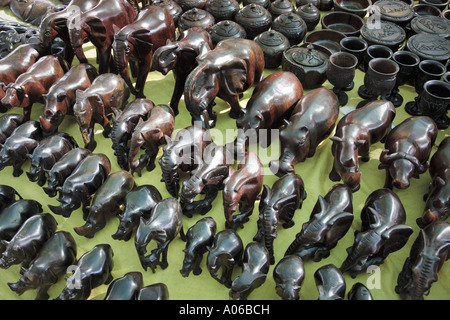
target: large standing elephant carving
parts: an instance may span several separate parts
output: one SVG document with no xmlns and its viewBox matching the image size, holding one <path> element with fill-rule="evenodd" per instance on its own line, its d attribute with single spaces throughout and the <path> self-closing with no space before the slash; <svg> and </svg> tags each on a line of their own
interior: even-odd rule
<svg viewBox="0 0 450 320">
<path fill-rule="evenodd" d="M 184 92 L 185 104 L 192 117 L 192 122 L 200 121 L 205 128 L 213 127 L 216 124 L 212 110 L 214 100 L 217 96 L 229 103 L 231 107 L 230 117 L 237 119 L 243 114 L 242 110 L 239 103 L 239 95 L 248 89 L 252 85 L 260 82 L 264 75 L 264 57 L 261 48 L 253 41 L 245 39 L 227 39 L 218 43 L 215 49 L 197 57 L 198 65 L 189 75 L 186 80 Z"/>
<path fill-rule="evenodd" d="M 148 6 L 140 12 L 135 21 L 119 30 L 115 26 L 116 32 L 114 38 L 113 48 L 115 65 L 120 75 L 124 78 L 132 93 L 138 98 L 145 98 L 144 93 L 144 88 L 146 79 L 152 65 L 153 52 L 160 47 L 165 45 L 168 39 L 172 41 L 175 39 L 175 25 L 172 17 L 168 11 L 164 8 L 159 6 Z M 129 74 L 128 67 L 129 61 L 138 63 L 135 65 L 130 63 L 132 74 L 135 73 L 137 79 L 134 87 L 132 83 Z"/>
<path fill-rule="evenodd" d="M 101 0 L 96 6 L 89 10 L 73 16 L 68 20 L 67 25 L 69 32 L 70 43 L 76 56 L 81 63 L 87 63 L 87 59 L 82 47 L 85 39 L 90 40 L 97 50 L 97 60 L 99 67 L 99 74 L 108 73 L 111 60 L 111 50 L 114 39 L 114 31 L 113 24 L 117 28 L 121 28 L 135 20 L 137 14 L 133 5 L 126 0 Z"/>
</svg>

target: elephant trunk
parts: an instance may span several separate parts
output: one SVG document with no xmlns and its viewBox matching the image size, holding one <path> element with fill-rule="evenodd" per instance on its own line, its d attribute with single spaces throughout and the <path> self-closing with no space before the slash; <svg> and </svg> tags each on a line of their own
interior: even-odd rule
<svg viewBox="0 0 450 320">
<path fill-rule="evenodd" d="M 414 278 L 413 282 L 412 291 L 409 296 L 411 300 L 423 300 L 423 295 L 427 293 L 431 286 L 432 282 L 436 281 L 436 278 L 434 270 L 435 259 L 431 257 L 425 255 L 421 261 L 422 263 L 418 266 L 413 267 L 413 275 L 419 275 Z"/>
<path fill-rule="evenodd" d="M 77 27 L 69 28 L 69 35 L 71 46 L 73 50 L 75 55 L 78 59 L 80 63 L 88 63 L 88 61 L 85 55 L 83 48 L 83 44 L 84 40 L 86 37 L 86 32 L 78 26 L 78 29 Z M 76 22 L 71 22 L 74 23 Z"/>
<path fill-rule="evenodd" d="M 283 176 L 285 174 L 291 173 L 295 171 L 294 166 L 295 161 L 295 157 L 293 153 L 288 150 L 284 149 L 283 151 L 282 149 L 282 154 L 279 160 L 273 160 L 271 161 L 269 166 L 272 172 L 278 176 L 279 177 Z"/>
<path fill-rule="evenodd" d="M 170 158 L 163 155 L 160 159 L 160 164 L 162 172 L 162 179 L 164 180 L 166 187 L 168 191 L 173 197 L 178 198 L 179 194 L 179 189 L 180 187 L 179 182 L 178 165 L 171 160 Z"/>
<path fill-rule="evenodd" d="M 117 158 L 118 163 L 121 168 L 128 171 L 129 170 L 128 159 L 128 148 L 126 147 L 128 138 L 128 134 L 124 131 L 121 125 L 114 125 L 111 131 L 112 147 Z"/>
<path fill-rule="evenodd" d="M 128 45 L 127 41 L 121 40 L 116 38 L 113 45 L 114 63 L 117 71 L 125 81 L 132 93 L 135 95 L 136 93 L 134 86 L 131 80 L 128 68 L 130 52 L 126 49 Z"/>
</svg>

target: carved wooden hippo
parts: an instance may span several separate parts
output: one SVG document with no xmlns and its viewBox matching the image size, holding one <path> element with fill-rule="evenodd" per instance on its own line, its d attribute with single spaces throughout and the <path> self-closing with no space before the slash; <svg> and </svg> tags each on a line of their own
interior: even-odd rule
<svg viewBox="0 0 450 320">
<path fill-rule="evenodd" d="M 192 122 L 200 121 L 201 125 L 206 128 L 214 127 L 215 123 L 215 116 L 212 111 L 214 100 L 217 96 L 229 103 L 231 107 L 230 117 L 234 118 L 238 118 L 242 115 L 242 110 L 239 103 L 239 94 L 244 92 L 251 86 L 260 82 L 264 75 L 264 56 L 260 46 L 251 40 L 245 39 L 227 39 L 220 42 L 214 49 L 203 54 L 197 57 L 198 65 L 188 76 L 185 83 L 184 96 L 186 107 L 192 117 Z"/>
<path fill-rule="evenodd" d="M 411 177 L 417 178 L 427 170 L 429 166 L 428 159 L 437 137 L 438 129 L 435 123 L 430 117 L 424 116 L 417 116 L 408 118 L 396 126 L 387 136 L 385 144 L 385 150 L 381 151 L 379 169 L 386 169 L 386 181 L 384 187 L 389 188 L 395 187 L 399 189 L 405 189 L 409 187 Z"/>
<path fill-rule="evenodd" d="M 328 177 L 333 181 L 338 181 L 342 178 L 343 182 L 346 184 L 355 192 L 360 189 L 361 172 L 359 172 L 359 165 L 358 156 L 361 156 L 363 161 L 369 161 L 369 156 L 370 146 L 386 137 L 391 128 L 392 122 L 396 114 L 395 108 L 390 101 L 378 100 L 369 103 L 363 107 L 353 111 L 341 118 L 336 127 L 336 134 L 330 138 L 333 142 L 332 147 L 332 153 L 334 157 L 333 167 Z"/>
<path fill-rule="evenodd" d="M 125 82 L 120 76 L 110 73 L 106 73 L 98 76 L 92 82 L 91 86 L 84 90 L 76 90 L 76 101 L 73 107 L 73 113 L 77 121 L 86 148 L 92 151 L 96 148 L 96 142 L 94 136 L 94 127 L 96 123 L 100 124 L 103 128 L 103 136 L 107 138 L 111 130 L 111 115 L 118 117 L 121 111 L 127 103 L 130 93 L 129 89 Z"/>
<path fill-rule="evenodd" d="M 253 240 L 264 243 L 270 254 L 270 263 L 274 265 L 274 248 L 273 244 L 277 234 L 278 223 L 282 222 L 284 228 L 291 228 L 294 224 L 293 218 L 296 210 L 301 208 L 303 201 L 306 197 L 306 193 L 303 181 L 301 177 L 293 172 L 285 175 L 277 180 L 271 188 L 266 185 L 263 186 L 263 190 L 259 207 L 258 231 Z"/>
<path fill-rule="evenodd" d="M 263 166 L 257 155 L 253 152 L 249 151 L 244 160 L 239 164 L 237 172 L 230 166 L 230 173 L 224 182 L 223 199 L 224 212 L 226 220 L 226 228 L 234 228 L 243 227 L 243 224 L 249 220 L 249 218 L 253 212 L 255 202 L 259 196 L 263 186 Z M 238 210 L 238 205 L 240 213 L 233 216 L 233 213 Z"/>
<path fill-rule="evenodd" d="M 33 182 L 38 182 L 38 186 L 43 186 L 47 179 L 46 174 L 58 161 L 62 156 L 74 148 L 78 147 L 76 140 L 68 134 L 64 133 L 57 133 L 40 141 L 38 146 L 37 146 L 29 157 L 31 161 L 30 169 L 27 173 L 28 179 Z"/>
<path fill-rule="evenodd" d="M 317 146 L 331 134 L 335 127 L 339 114 L 339 103 L 337 97 L 331 90 L 324 88 L 318 88 L 309 92 L 300 99 L 296 105 L 289 120 L 286 120 L 284 126 L 280 131 L 280 137 L 281 151 L 279 159 L 270 162 L 270 168 L 277 176 L 281 176 L 287 173 L 293 172 L 296 163 L 305 161 L 307 157 L 312 157 L 315 153 Z"/>
<path fill-rule="evenodd" d="M 123 276 L 112 281 L 109 286 L 104 300 L 118 300 L 120 301 L 125 300 L 135 300 L 136 296 L 143 286 L 143 276 L 141 272 L 128 272 Z"/>
<path fill-rule="evenodd" d="M 200 265 L 204 255 L 207 251 L 207 246 L 211 247 L 216 233 L 217 227 L 215 220 L 210 217 L 204 217 L 196 222 L 194 225 L 189 228 L 186 234 L 186 245 L 183 251 L 185 255 L 184 258 L 182 268 L 180 271 L 183 277 L 188 277 L 190 272 L 192 271 L 194 275 L 200 275 L 202 272 Z"/>
<path fill-rule="evenodd" d="M 0 258 L 0 268 L 7 269 L 12 265 L 21 264 L 23 268 L 28 268 L 31 262 L 34 260 L 45 243 L 55 232 L 57 228 L 57 222 L 51 214 L 45 213 L 47 214 L 37 214 L 30 217 L 26 220 L 14 236 L 10 241 L 3 240 L 4 251 Z"/>
<path fill-rule="evenodd" d="M 149 266 L 154 273 L 158 264 L 165 270 L 168 266 L 168 262 L 167 258 L 168 248 L 171 243 L 180 232 L 181 238 L 185 240 L 185 235 L 183 231 L 182 219 L 183 215 L 182 209 L 176 198 L 166 198 L 157 203 L 149 220 L 140 219 L 140 223 L 135 236 L 135 246 L 142 266 L 146 271 Z M 151 240 L 157 241 L 157 248 L 153 250 L 150 255 L 145 256 L 147 252 L 147 246 Z"/>
<path fill-rule="evenodd" d="M 246 106 L 245 114 L 235 121 L 238 129 L 238 134 L 236 138 L 236 151 L 238 155 L 243 155 L 249 143 L 260 143 L 262 147 L 268 147 L 271 143 L 272 129 L 279 129 L 283 123 L 283 119 L 289 119 L 296 104 L 303 95 L 303 88 L 301 83 L 293 73 L 286 71 L 279 71 L 268 76 L 256 85 L 251 97 Z"/>
<path fill-rule="evenodd" d="M 154 107 L 154 103 L 148 99 L 138 98 L 127 104 L 119 115 L 113 119 L 113 125 L 110 133 L 110 137 L 112 141 L 112 147 L 118 163 L 121 168 L 125 170 L 129 170 L 128 158 L 129 148 L 128 144 L 134 130 L 140 119 L 146 120 L 150 112 Z"/>
<path fill-rule="evenodd" d="M 59 198 L 56 199 L 60 202 L 59 206 L 48 205 L 49 209 L 54 213 L 69 218 L 72 212 L 82 206 L 83 206 L 83 216 L 86 220 L 88 212 L 86 208 L 90 203 L 91 197 L 102 185 L 108 176 L 111 170 L 111 163 L 106 155 L 99 153 L 97 154 L 90 154 L 83 159 L 65 181 L 62 187 L 57 187 L 57 191 L 59 191 Z"/>
<path fill-rule="evenodd" d="M 76 267 L 72 276 L 66 279 L 68 285 L 63 290 L 56 300 L 88 300 L 92 290 L 101 285 L 110 283 L 113 279 L 111 272 L 114 266 L 113 256 L 114 256 L 113 250 L 109 244 L 99 244 L 89 251 L 83 254 L 77 262 Z"/>
<path fill-rule="evenodd" d="M 43 113 L 40 119 L 41 126 L 45 134 L 49 135 L 57 131 L 59 126 L 66 115 L 73 115 L 73 106 L 76 100 L 76 90 L 84 90 L 89 87 L 98 74 L 96 68 L 89 64 L 82 63 L 73 67 L 53 84 L 48 91 L 48 93 L 43 95 L 45 105 Z"/>
<path fill-rule="evenodd" d="M 145 121 L 140 119 L 134 130 L 130 141 L 130 145 L 128 157 L 128 161 L 132 172 L 137 172 L 140 177 L 141 172 L 144 167 L 149 171 L 152 171 L 155 167 L 155 160 L 161 145 L 165 144 L 166 141 L 164 136 L 171 136 L 174 129 L 175 121 L 173 111 L 166 105 L 156 105 L 151 111 L 147 120 Z M 145 149 L 145 154 L 141 155 L 139 159 L 136 159 L 136 157 L 142 149 Z"/>
<path fill-rule="evenodd" d="M 13 176 L 16 177 L 20 176 L 24 172 L 21 168 L 28 158 L 28 155 L 32 153 L 39 143 L 42 138 L 42 131 L 40 127 L 39 122 L 31 120 L 26 122 L 25 122 L 14 130 L 12 134 L 6 140 L 0 152 L 0 170 L 4 169 L 5 166 L 13 166 Z"/>
<path fill-rule="evenodd" d="M 19 295 L 23 294 L 26 290 L 37 289 L 36 300 L 45 300 L 49 298 L 48 291 L 50 287 L 56 283 L 62 275 L 66 274 L 68 267 L 76 262 L 77 250 L 76 242 L 70 233 L 65 231 L 57 231 L 44 245 L 37 257 L 28 269 L 24 270 L 23 276 L 15 283 L 8 283 L 8 286 Z"/>
<path fill-rule="evenodd" d="M 106 226 L 107 221 L 111 214 L 115 214 L 120 210 L 120 206 L 124 204 L 126 195 L 135 187 L 135 182 L 133 176 L 127 171 L 122 170 L 109 174 L 105 181 L 95 193 L 93 200 L 91 205 L 86 207 L 89 212 L 85 225 L 73 228 L 77 234 L 89 238 L 94 237 L 95 233 L 102 229 Z"/>
<path fill-rule="evenodd" d="M 68 71 L 68 67 L 66 63 L 55 56 L 49 55 L 41 58 L 17 78 L 15 82 L 8 84 L 5 88 L 5 95 L 0 102 L 5 108 L 10 109 L 14 107 L 18 107 L 23 108 L 24 118 L 29 121 L 33 103 L 44 103 L 43 95 L 48 93 L 48 91 L 52 85 Z"/>
<path fill-rule="evenodd" d="M 47 186 L 43 188 L 44 192 L 50 197 L 55 197 L 57 193 L 57 188 L 63 186 L 66 179 L 73 171 L 78 165 L 81 161 L 91 153 L 88 149 L 80 148 L 74 148 L 65 154 L 55 163 L 51 169 L 46 172 L 48 175 Z"/>
<path fill-rule="evenodd" d="M 280 260 L 275 267 L 273 271 L 273 278 L 276 284 L 275 288 L 278 295 L 284 300 L 299 300 L 299 293 L 302 287 L 305 277 L 305 270 L 303 260 L 299 257 L 295 255 L 287 255 Z"/>
</svg>

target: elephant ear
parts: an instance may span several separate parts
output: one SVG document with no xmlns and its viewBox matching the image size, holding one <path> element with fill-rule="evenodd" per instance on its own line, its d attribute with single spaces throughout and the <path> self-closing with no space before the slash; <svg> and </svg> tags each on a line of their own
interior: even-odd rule
<svg viewBox="0 0 450 320">
<path fill-rule="evenodd" d="M 211 51 L 211 50 L 208 45 L 204 42 L 200 45 L 198 55 L 196 59 L 199 63 L 200 62 L 205 59 L 209 51 Z"/>
<path fill-rule="evenodd" d="M 229 61 L 227 61 L 216 67 L 219 69 L 216 71 L 222 71 L 224 78 L 221 84 L 221 90 L 228 93 L 229 95 L 233 95 L 237 92 L 242 92 L 248 89 L 248 83 L 253 83 L 253 79 L 248 79 L 254 76 L 254 75 L 248 73 L 247 64 L 245 60 L 236 58 Z"/>
<path fill-rule="evenodd" d="M 384 243 L 379 253 L 384 257 L 388 256 L 391 253 L 401 249 L 407 242 L 410 236 L 413 232 L 413 230 L 410 226 L 406 225 L 396 225 L 386 230 L 381 236 L 384 241 Z"/>
<path fill-rule="evenodd" d="M 228 175 L 229 171 L 228 166 L 220 166 L 212 170 L 205 175 L 202 179 L 204 184 L 210 184 L 214 185 L 218 184 L 224 180 Z"/>
<path fill-rule="evenodd" d="M 146 53 L 151 52 L 152 52 L 153 47 L 153 43 L 151 42 L 151 38 L 148 30 L 143 29 L 143 30 L 136 31 L 132 36 L 135 41 L 136 45 L 135 46 L 139 49 L 137 50 L 141 49 L 145 50 Z"/>
<path fill-rule="evenodd" d="M 326 224 L 330 226 L 329 230 L 326 236 L 325 245 L 335 243 L 347 233 L 353 222 L 354 218 L 353 214 L 348 212 L 342 212 L 335 216 Z"/>
<path fill-rule="evenodd" d="M 106 37 L 107 31 L 102 21 L 98 19 L 92 19 L 86 22 L 86 23 L 89 27 L 91 29 L 91 33 L 96 39 L 102 43 L 106 42 Z"/>
</svg>

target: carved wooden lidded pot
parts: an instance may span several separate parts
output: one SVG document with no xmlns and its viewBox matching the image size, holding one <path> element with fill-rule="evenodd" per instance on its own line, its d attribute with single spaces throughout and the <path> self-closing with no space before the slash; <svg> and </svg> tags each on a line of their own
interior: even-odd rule
<svg viewBox="0 0 450 320">
<path fill-rule="evenodd" d="M 178 24 L 179 28 L 183 31 L 193 27 L 197 27 L 209 31 L 215 23 L 214 17 L 210 13 L 205 10 L 194 8 L 183 13 L 179 19 Z"/>
<path fill-rule="evenodd" d="M 277 31 L 281 33 L 287 37 L 291 45 L 297 45 L 302 41 L 306 34 L 307 30 L 307 26 L 305 22 L 298 14 L 294 13 L 284 13 L 279 16 L 273 20 L 271 27 L 272 29 Z"/>
<path fill-rule="evenodd" d="M 205 10 L 212 14 L 217 22 L 225 20 L 233 20 L 236 14 L 240 8 L 239 3 L 235 0 L 209 0 L 205 7 Z"/>
<path fill-rule="evenodd" d="M 276 0 L 272 2 L 269 5 L 268 9 L 271 14 L 273 19 L 274 19 L 281 14 L 286 13 L 294 12 L 294 7 L 291 1 L 287 0 Z"/>
<path fill-rule="evenodd" d="M 182 15 L 183 11 L 181 7 L 178 3 L 173 0 L 155 0 L 151 1 L 152 5 L 157 5 L 166 8 L 166 10 L 170 13 L 173 18 L 175 24 L 177 24 L 179 17 Z"/>
<path fill-rule="evenodd" d="M 307 26 L 307 31 L 311 31 L 315 29 L 320 20 L 320 12 L 318 8 L 311 3 L 309 3 L 309 4 L 301 6 L 297 8 L 296 12 L 305 22 Z"/>
<path fill-rule="evenodd" d="M 253 39 L 261 48 L 264 54 L 265 66 L 267 68 L 278 68 L 281 64 L 283 52 L 289 48 L 290 46 L 289 40 L 282 34 L 279 32 L 274 30 L 270 30 L 262 33 Z"/>
<path fill-rule="evenodd" d="M 211 28 L 210 32 L 212 41 L 214 45 L 221 41 L 226 39 L 237 38 L 242 38 L 244 39 L 248 37 L 244 28 L 234 21 L 228 20 L 224 20 L 217 23 Z"/>
<path fill-rule="evenodd" d="M 294 73 L 301 82 L 305 90 L 317 88 L 321 86 L 326 80 L 326 71 L 328 67 L 330 54 L 329 50 L 321 46 L 308 43 L 306 47 L 298 46 L 294 46 L 284 51 L 282 58 L 282 70 Z"/>
<path fill-rule="evenodd" d="M 239 10 L 235 17 L 235 21 L 239 24 L 246 30 L 248 39 L 253 39 L 259 34 L 269 29 L 272 21 L 272 17 L 268 10 L 261 6 L 256 4 L 252 4 L 245 6 Z"/>
<path fill-rule="evenodd" d="M 203 9 L 208 1 L 209 0 L 176 0 L 176 1 L 180 6 L 182 8 L 183 12 L 185 12 L 191 9 L 196 8 Z"/>
</svg>

